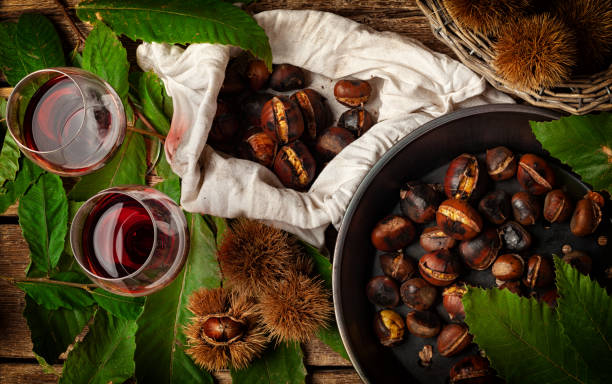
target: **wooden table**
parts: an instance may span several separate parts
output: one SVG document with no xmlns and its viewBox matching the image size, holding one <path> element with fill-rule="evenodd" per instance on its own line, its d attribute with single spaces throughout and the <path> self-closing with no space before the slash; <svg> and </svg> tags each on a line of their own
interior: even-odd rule
<svg viewBox="0 0 612 384">
<path fill-rule="evenodd" d="M 450 54 L 450 50 L 434 38 L 430 31 L 429 24 L 418 8 L 413 0 L 328 0 L 324 1 L 302 0 L 262 0 L 248 7 L 255 12 L 278 8 L 295 9 L 314 9 L 336 13 L 367 25 L 377 30 L 396 32 L 418 40 L 435 50 Z M 34 358 L 29 330 L 22 314 L 25 304 L 23 291 L 0 280 L 0 383 L 6 384 L 25 383 L 51 383 L 55 381 L 54 376 L 45 374 Z M 358 375 L 348 362 L 317 340 L 304 345 L 305 361 L 308 371 L 308 383 L 361 383 Z M 0 276 L 23 277 L 28 261 L 28 247 L 22 236 L 18 223 L 16 206 L 12 206 L 7 212 L 0 216 Z M 55 0 L 5 0 L 0 6 L 0 21 L 16 20 L 22 12 L 40 12 L 51 18 L 58 29 L 65 44 L 66 52 L 72 49 L 77 41 Z M 222 372 L 215 375 L 220 383 L 230 383 L 231 379 L 228 372 Z M 127 42 L 129 60 L 134 63 L 135 42 Z M 74 18 L 74 6 L 79 1 L 69 0 L 65 3 L 69 12 Z M 79 28 L 86 34 L 88 27 L 78 22 Z"/>
</svg>

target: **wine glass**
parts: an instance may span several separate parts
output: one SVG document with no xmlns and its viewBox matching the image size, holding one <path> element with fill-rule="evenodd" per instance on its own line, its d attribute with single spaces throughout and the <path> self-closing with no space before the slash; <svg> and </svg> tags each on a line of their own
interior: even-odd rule
<svg viewBox="0 0 612 384">
<path fill-rule="evenodd" d="M 101 191 L 83 204 L 74 217 L 70 230 L 70 240 L 75 259 L 93 282 L 111 292 L 126 296 L 143 296 L 159 290 L 171 283 L 183 267 L 189 248 L 189 238 L 185 216 L 179 206 L 163 193 L 146 186 L 129 185 L 111 188 Z"/>
<path fill-rule="evenodd" d="M 51 68 L 33 72 L 21 80 L 16 86 L 8 99 L 6 119 L 9 131 L 25 155 L 44 169 L 63 176 L 77 176 L 90 173 L 102 167 L 108 161 L 124 139 L 126 127 L 125 112 L 120 98 L 111 86 L 98 76 L 78 68 Z"/>
</svg>

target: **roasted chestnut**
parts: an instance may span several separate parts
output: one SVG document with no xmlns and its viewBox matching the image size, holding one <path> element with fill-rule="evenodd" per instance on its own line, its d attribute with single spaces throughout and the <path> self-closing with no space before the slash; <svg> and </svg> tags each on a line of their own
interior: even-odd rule
<svg viewBox="0 0 612 384">
<path fill-rule="evenodd" d="M 430 185 L 417 181 L 412 181 L 405 184 L 400 191 L 400 207 L 403 213 L 413 221 L 419 223 L 425 223 L 434 220 L 435 218 L 437 208 L 441 200 L 439 195 Z"/>
<path fill-rule="evenodd" d="M 442 249 L 449 249 L 455 246 L 456 240 L 442 231 L 438 226 L 431 227 L 425 228 L 423 232 L 420 237 L 420 244 L 423 249 L 428 252 L 431 252 Z"/>
<path fill-rule="evenodd" d="M 542 195 L 553 189 L 555 182 L 555 175 L 552 169 L 545 160 L 533 154 L 525 154 L 520 158 L 517 174 L 518 181 L 525 190 L 534 195 Z"/>
<path fill-rule="evenodd" d="M 554 272 L 552 264 L 550 260 L 537 254 L 530 257 L 527 263 L 527 273 L 523 280 L 524 285 L 531 289 L 545 287 L 553 283 L 554 279 Z"/>
<path fill-rule="evenodd" d="M 280 64 L 278 65 L 274 65 L 272 74 L 270 75 L 269 86 L 274 90 L 281 92 L 295 90 L 303 88 L 305 84 L 305 72 L 300 68 L 290 64 Z"/>
<path fill-rule="evenodd" d="M 547 193 L 544 203 L 543 215 L 546 220 L 552 223 L 558 222 L 562 222 L 570 218 L 573 209 L 573 205 L 568 195 L 564 191 L 557 189 Z"/>
<path fill-rule="evenodd" d="M 520 279 L 522 277 L 524 269 L 524 260 L 520 255 L 516 254 L 505 254 L 498 257 L 497 259 L 493 264 L 492 273 L 497 279 L 505 281 L 510 280 Z"/>
<path fill-rule="evenodd" d="M 440 332 L 441 324 L 439 317 L 435 313 L 428 311 L 411 311 L 406 317 L 406 325 L 409 332 L 417 337 L 428 338 L 435 337 Z"/>
<path fill-rule="evenodd" d="M 400 293 L 402 301 L 409 307 L 416 310 L 421 311 L 428 309 L 434 304 L 437 294 L 437 289 L 421 278 L 412 278 L 403 283 L 400 288 Z"/>
<path fill-rule="evenodd" d="M 502 246 L 500 235 L 496 230 L 490 228 L 485 231 L 475 238 L 474 239 L 462 241 L 459 245 L 459 252 L 466 265 L 475 270 L 485 270 L 494 262 Z"/>
<path fill-rule="evenodd" d="M 413 261 L 405 256 L 401 250 L 399 252 L 391 253 L 385 253 L 380 255 L 380 263 L 384 274 L 400 282 L 403 282 L 410 278 L 417 271 Z"/>
<path fill-rule="evenodd" d="M 477 158 L 473 155 L 464 153 L 452 160 L 447 169 L 444 180 L 444 190 L 446 195 L 449 199 L 474 200 L 479 198 L 486 187 L 487 181 L 485 172 L 482 171 L 481 166 Z"/>
<path fill-rule="evenodd" d="M 492 180 L 498 181 L 510 179 L 514 176 L 517 170 L 517 161 L 514 153 L 504 146 L 499 146 L 494 148 L 493 148 L 486 151 L 486 161 L 487 171 Z"/>
<path fill-rule="evenodd" d="M 271 99 L 262 107 L 261 118 L 261 126 L 265 133 L 278 142 L 283 145 L 296 140 L 301 136 L 304 130 L 304 123 L 301 111 L 298 106 L 287 97 L 283 96 L 276 96 Z"/>
<path fill-rule="evenodd" d="M 354 135 L 349 131 L 341 127 L 331 126 L 322 132 L 317 139 L 314 148 L 315 152 L 319 161 L 324 162 L 330 161 L 346 147 L 354 141 L 355 139 Z"/>
<path fill-rule="evenodd" d="M 437 286 L 445 286 L 450 284 L 459 277 L 461 267 L 459 262 L 453 254 L 446 248 L 423 255 L 419 261 L 419 270 L 423 278 L 430 283 Z"/>
<path fill-rule="evenodd" d="M 369 281 L 366 287 L 366 294 L 370 302 L 373 304 L 388 308 L 396 307 L 400 302 L 400 294 L 398 285 L 394 280 L 386 276 L 376 276 Z"/>
<path fill-rule="evenodd" d="M 534 196 L 524 191 L 521 191 L 514 194 L 511 201 L 514 219 L 522 225 L 534 225 L 539 218 L 541 210 L 541 205 L 538 199 Z"/>
<path fill-rule="evenodd" d="M 454 356 L 464 350 L 472 342 L 473 336 L 469 334 L 467 326 L 463 324 L 448 324 L 443 327 L 437 339 L 437 349 L 441 356 L 448 357 Z"/>
<path fill-rule="evenodd" d="M 498 280 L 501 284 L 497 287 L 501 290 L 506 289 L 511 292 L 517 295 L 522 296 L 520 280 L 514 280 L 506 281 Z"/>
<path fill-rule="evenodd" d="M 222 95 L 234 95 L 243 92 L 246 88 L 246 83 L 244 78 L 238 69 L 235 61 L 231 61 L 228 65 L 225 73 L 225 77 L 219 92 Z"/>
<path fill-rule="evenodd" d="M 474 209 L 465 201 L 456 199 L 450 199 L 441 203 L 436 214 L 436 218 L 437 224 L 445 233 L 458 240 L 467 240 L 475 237 L 482 229 L 483 225 L 482 220 L 478 212 Z"/>
<path fill-rule="evenodd" d="M 374 124 L 374 120 L 372 116 L 365 108 L 361 107 L 356 107 L 358 108 L 353 108 L 346 111 L 341 115 L 338 122 L 338 126 L 345 128 L 354 133 L 358 137 L 364 133 Z"/>
<path fill-rule="evenodd" d="M 490 222 L 497 225 L 503 224 L 510 216 L 510 198 L 506 192 L 502 190 L 496 190 L 484 196 L 481 200 L 478 206 L 478 211 Z"/>
<path fill-rule="evenodd" d="M 465 317 L 465 312 L 462 300 L 463 295 L 467 292 L 467 287 L 463 284 L 454 284 L 444 289 L 442 294 L 443 300 L 443 305 L 448 314 L 451 321 L 457 320 L 462 321 Z"/>
<path fill-rule="evenodd" d="M 591 198 L 588 196 L 582 199 L 577 203 L 570 222 L 570 229 L 573 234 L 580 237 L 589 235 L 595 232 L 602 219 L 602 207 L 598 202 L 599 200 L 595 198 Z"/>
<path fill-rule="evenodd" d="M 368 82 L 361 80 L 339 80 L 334 87 L 334 96 L 338 102 L 349 107 L 357 107 L 367 103 L 372 90 L 370 85 Z"/>
<path fill-rule="evenodd" d="M 388 347 L 397 345 L 403 341 L 404 337 L 405 324 L 403 318 L 396 312 L 392 310 L 386 309 L 378 312 L 375 317 L 374 324 L 374 330 L 381 344 Z"/>
<path fill-rule="evenodd" d="M 238 134 L 240 130 L 240 124 L 237 113 L 235 112 L 233 107 L 227 102 L 221 99 L 217 100 L 217 108 L 208 137 L 212 145 L 221 145 L 222 149 L 226 150 L 222 145 L 232 144 L 237 139 L 239 140 Z"/>
<path fill-rule="evenodd" d="M 316 170 L 316 164 L 314 159 L 305 145 L 299 141 L 295 141 L 284 146 L 279 149 L 274 162 L 274 172 L 277 176 L 284 186 L 300 190 L 304 190 L 313 181 Z"/>
<path fill-rule="evenodd" d="M 227 345 L 241 338 L 248 328 L 245 321 L 234 317 L 222 314 L 207 315 L 208 318 L 203 322 L 201 332 L 201 337 L 210 344 L 215 345 Z"/>
<path fill-rule="evenodd" d="M 263 106 L 274 96 L 268 93 L 252 93 L 244 98 L 240 104 L 240 108 L 242 115 L 243 119 L 243 126 L 248 127 L 261 127 L 261 114 Z"/>
<path fill-rule="evenodd" d="M 553 288 L 548 290 L 547 290 L 538 294 L 538 300 L 547 304 L 552 308 L 556 307 L 556 301 L 559 296 L 557 290 Z"/>
<path fill-rule="evenodd" d="M 256 59 L 250 61 L 247 68 L 246 72 L 246 76 L 248 80 L 251 90 L 256 91 L 265 88 L 265 87 L 270 76 L 270 73 L 267 66 L 263 60 Z"/>
<path fill-rule="evenodd" d="M 273 140 L 259 128 L 252 128 L 245 135 L 244 142 L 248 158 L 261 164 L 267 167 L 271 167 L 273 163 L 276 152 L 276 142 Z"/>
<path fill-rule="evenodd" d="M 581 274 L 587 275 L 591 272 L 592 266 L 592 259 L 585 253 L 581 251 L 573 251 L 564 255 L 562 259 L 565 262 L 571 265 L 578 270 Z"/>
<path fill-rule="evenodd" d="M 395 251 L 403 248 L 413 241 L 415 236 L 415 228 L 411 221 L 404 217 L 399 215 L 389 215 L 378 222 L 375 226 L 371 234 L 371 241 L 375 248 L 384 251 Z"/>
<path fill-rule="evenodd" d="M 450 370 L 450 384 L 479 384 L 494 383 L 495 371 L 490 368 L 489 361 L 484 357 L 477 355 L 472 355 L 462 359 L 453 365 Z"/>
<path fill-rule="evenodd" d="M 513 251 L 519 252 L 523 251 L 527 249 L 531 246 L 532 240 L 531 234 L 526 230 L 518 223 L 513 221 L 508 221 L 502 225 L 499 229 L 499 233 L 500 233 L 506 249 Z"/>
<path fill-rule="evenodd" d="M 325 98 L 315 91 L 311 89 L 305 89 L 303 90 L 299 90 L 289 97 L 291 100 L 298 105 L 302 113 L 305 128 L 304 135 L 308 140 L 313 141 L 316 139 L 318 134 L 330 125 L 331 116 L 331 112 L 325 102 Z"/>
</svg>

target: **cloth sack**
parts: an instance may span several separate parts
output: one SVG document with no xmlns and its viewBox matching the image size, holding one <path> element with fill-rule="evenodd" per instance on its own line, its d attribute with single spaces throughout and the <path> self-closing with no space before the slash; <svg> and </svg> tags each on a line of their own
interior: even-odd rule
<svg viewBox="0 0 612 384">
<path fill-rule="evenodd" d="M 284 188 L 272 171 L 254 162 L 226 156 L 213 150 L 206 142 L 216 110 L 216 101 L 228 60 L 240 50 L 227 46 L 195 43 L 184 49 L 169 44 L 145 43 L 137 48 L 138 65 L 145 71 L 153 71 L 160 77 L 173 100 L 174 114 L 165 145 L 165 153 L 172 168 L 182 179 L 181 205 L 188 211 L 230 218 L 242 216 L 261 220 L 295 234 L 304 240 L 320 248 L 324 242 L 324 231 L 330 223 L 338 228 L 349 202 L 362 179 L 379 158 L 394 144 L 407 134 L 428 121 L 457 109 L 491 103 L 511 103 L 513 99 L 489 87 L 485 80 L 460 63 L 442 54 L 433 52 L 418 42 L 390 32 L 376 32 L 365 26 L 334 14 L 317 11 L 273 10 L 254 15 L 256 20 L 269 37 L 274 63 L 290 63 L 308 71 L 307 85 L 325 96 L 336 120 L 348 108 L 335 101 L 332 90 L 336 80 L 346 78 L 366 79 L 372 86 L 372 98 L 365 106 L 377 119 L 377 124 L 337 155 L 321 172 L 306 193 Z"/>
</svg>

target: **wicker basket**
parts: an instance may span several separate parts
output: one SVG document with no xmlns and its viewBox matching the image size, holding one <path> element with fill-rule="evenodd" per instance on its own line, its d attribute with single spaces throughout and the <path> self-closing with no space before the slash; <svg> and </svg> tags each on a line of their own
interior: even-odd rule
<svg viewBox="0 0 612 384">
<path fill-rule="evenodd" d="M 472 70 L 482 75 L 497 89 L 507 93 L 513 94 L 533 105 L 553 109 L 559 109 L 574 114 L 580 115 L 596 111 L 612 111 L 612 65 L 606 70 L 591 76 L 576 77 L 567 82 L 553 88 L 543 88 L 538 91 L 527 91 L 516 89 L 508 82 L 497 74 L 492 65 L 494 54 L 491 40 L 486 36 L 474 31 L 463 28 L 451 17 L 440 0 L 415 0 L 430 22 L 432 30 L 435 36 L 451 48 L 461 61 Z"/>
</svg>

